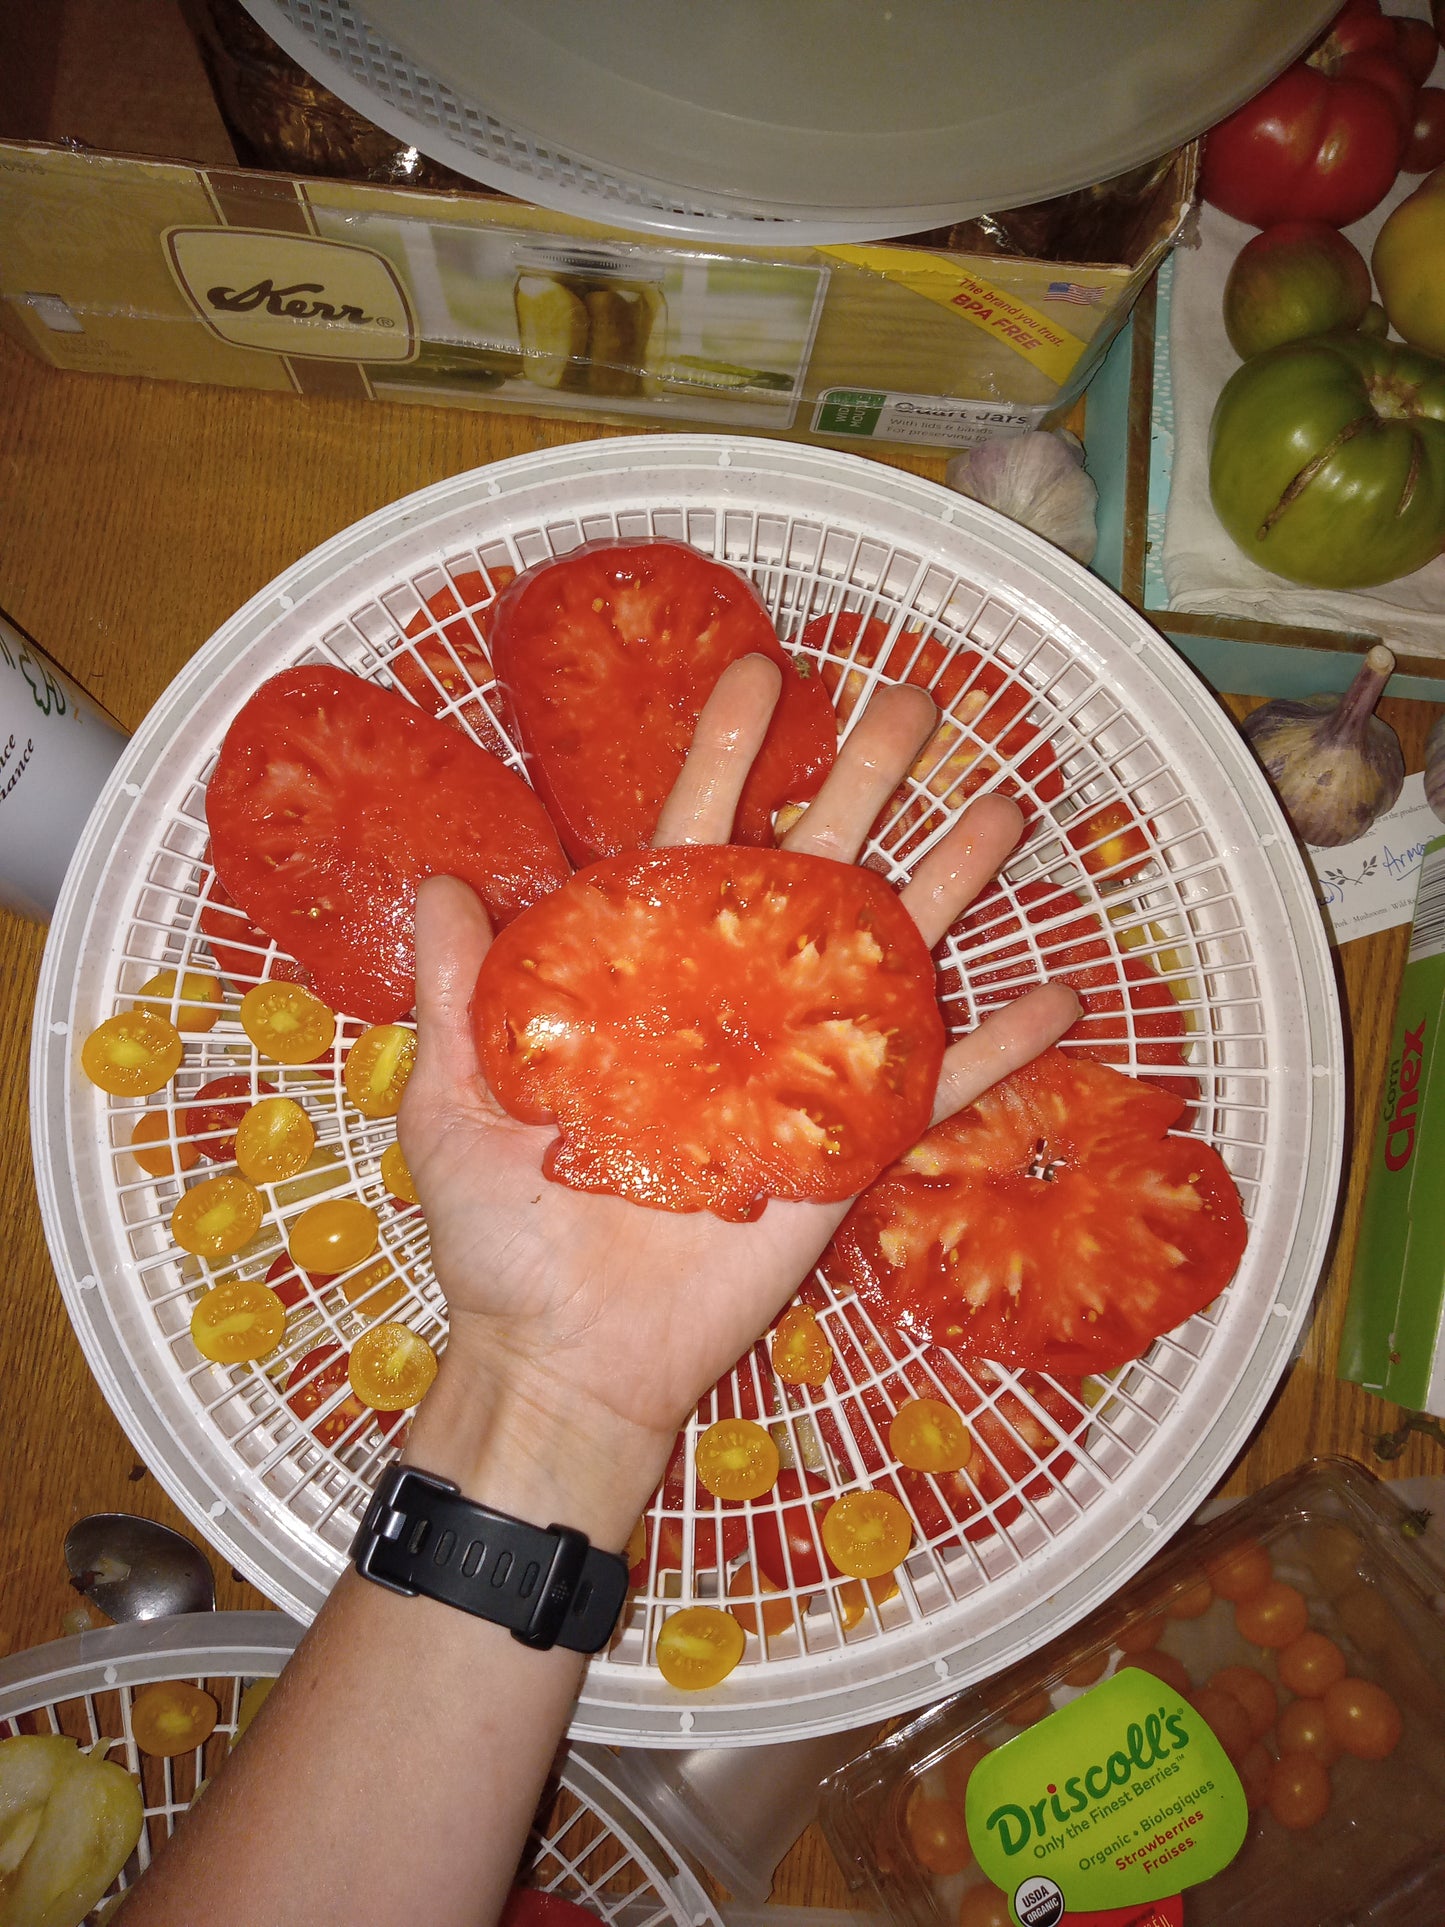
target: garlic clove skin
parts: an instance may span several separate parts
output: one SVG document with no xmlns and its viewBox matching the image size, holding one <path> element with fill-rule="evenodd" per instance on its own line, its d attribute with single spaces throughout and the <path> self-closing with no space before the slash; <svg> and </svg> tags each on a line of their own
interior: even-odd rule
<svg viewBox="0 0 1445 1927">
<path fill-rule="evenodd" d="M 1436 817 L 1445 823 L 1445 715 L 1436 721 L 1428 735 L 1425 754 L 1424 787 L 1426 800 Z"/>
<path fill-rule="evenodd" d="M 1083 468 L 1083 451 L 1074 438 L 1048 431 L 1031 430 L 1018 435 L 991 441 L 951 459 L 945 473 L 946 485 L 1032 530 L 1086 565 L 1092 560 L 1097 544 L 1097 487 Z"/>
<path fill-rule="evenodd" d="M 1262 706 L 1246 719 L 1243 728 L 1297 834 L 1309 845 L 1322 848 L 1340 847 L 1357 839 L 1397 800 L 1404 780 L 1404 760 L 1396 732 L 1372 713 L 1395 666 L 1393 654 L 1381 644 L 1371 648 L 1359 673 L 1343 697 L 1321 696 L 1300 700 L 1277 699 Z"/>
</svg>

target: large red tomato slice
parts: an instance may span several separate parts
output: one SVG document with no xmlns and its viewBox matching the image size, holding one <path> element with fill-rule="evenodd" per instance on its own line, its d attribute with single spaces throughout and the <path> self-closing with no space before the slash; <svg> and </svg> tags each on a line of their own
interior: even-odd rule
<svg viewBox="0 0 1445 1927">
<path fill-rule="evenodd" d="M 872 871 L 803 854 L 726 846 L 642 851 L 608 858 L 584 870 L 500 934 L 487 954 L 472 1002 L 481 1067 L 500 1104 L 518 1119 L 560 1127 L 545 1163 L 548 1176 L 582 1190 L 606 1190 L 656 1208 L 749 1218 L 770 1198 L 837 1200 L 852 1196 L 920 1134 L 928 1121 L 944 1044 L 931 961 L 917 929 L 888 885 Z"/>
<path fill-rule="evenodd" d="M 1061 1041 L 1064 1046 L 1100 1062 L 1131 1070 L 1137 1064 L 1141 1078 L 1191 1100 L 1197 1095 L 1197 1081 L 1187 1067 L 1184 1052 L 1187 1029 L 1182 1011 L 1171 989 L 1144 956 L 1116 955 L 1099 918 L 1069 890 L 1038 879 L 1016 887 L 1015 894 L 1028 930 L 998 884 L 991 884 L 954 925 L 951 934 L 964 954 L 962 963 L 942 962 L 940 992 L 947 1021 L 957 1033 L 971 1027 L 966 1014 L 970 1000 L 979 1017 L 998 1008 L 1044 980 L 1068 983 L 1080 997 L 1084 1013 Z M 955 1023 L 951 1008 L 956 1002 L 963 1006 Z"/>
<path fill-rule="evenodd" d="M 499 1927 L 594 1927 L 604 1916 L 558 1894 L 533 1888 L 513 1887 L 499 1916 Z"/>
<path fill-rule="evenodd" d="M 801 672 L 783 650 L 765 607 L 745 577 L 680 542 L 593 542 L 523 572 L 497 600 L 488 625 L 497 675 L 528 769 L 569 853 L 577 863 L 647 845 L 683 763 L 698 715 L 724 668 L 743 655 L 764 654 L 779 665 L 783 691 L 737 810 L 734 839 L 747 844 L 772 844 L 775 811 L 813 797 L 834 760 L 838 732 L 830 700 L 814 676 Z"/>
<path fill-rule="evenodd" d="M 247 914 L 306 968 L 313 989 L 327 1004 L 375 1023 L 396 1021 L 414 1003 L 413 920 L 417 881 L 431 874 L 452 874 L 473 885 L 495 920 L 505 921 L 558 886 L 570 872 L 545 812 L 526 784 L 483 749 L 395 694 L 328 666 L 287 669 L 264 684 L 241 709 L 227 733 L 206 794 L 214 863 L 223 886 Z"/>
<path fill-rule="evenodd" d="M 387 665 L 394 679 L 419 706 L 432 715 L 462 724 L 475 739 L 494 754 L 505 757 L 508 746 L 478 694 L 493 683 L 493 670 L 485 642 L 492 598 L 516 577 L 514 569 L 499 567 L 491 570 L 491 582 L 476 570 L 456 570 L 448 584 L 425 596 L 426 614 L 418 613 L 404 627 L 411 646 L 398 652 Z"/>
<path fill-rule="evenodd" d="M 212 877 L 210 887 L 197 920 L 219 969 L 236 985 L 248 988 L 264 976 L 285 981 L 306 982 L 306 973 L 293 959 L 272 955 L 269 970 L 266 961 L 273 948 L 270 937 L 239 910 L 216 876 Z M 206 861 L 211 861 L 209 847 Z"/>
<path fill-rule="evenodd" d="M 855 1204 L 823 1259 L 824 1271 L 900 1328 L 956 1353 L 1066 1374 L 1100 1373 L 1140 1356 L 1154 1340 L 1209 1304 L 1234 1276 L 1247 1231 L 1239 1195 L 1219 1155 L 1194 1137 L 1167 1135 L 1185 1107 L 1181 1099 L 1091 1062 L 1052 1049 L 934 1129 Z"/>
</svg>

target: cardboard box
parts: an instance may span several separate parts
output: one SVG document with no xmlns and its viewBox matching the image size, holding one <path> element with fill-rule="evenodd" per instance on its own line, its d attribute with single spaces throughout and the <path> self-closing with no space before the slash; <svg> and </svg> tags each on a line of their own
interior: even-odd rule
<svg viewBox="0 0 1445 1927">
<path fill-rule="evenodd" d="M 1145 289 L 1090 388 L 1085 434 L 1088 467 L 1100 489 L 1099 546 L 1092 567 L 1167 637 L 1217 691 L 1292 697 L 1345 690 L 1376 636 L 1169 610 L 1158 554 L 1169 493 L 1169 441 L 1156 400 L 1156 387 L 1167 375 L 1168 338 L 1167 309 L 1173 264 L 1165 262 L 1155 284 Z M 1445 660 L 1395 651 L 1399 668 L 1389 687 L 1391 696 L 1445 702 Z"/>
<path fill-rule="evenodd" d="M 1192 201 L 1197 155 L 1183 149 L 1136 214 L 1124 265 L 1049 262 L 952 250 L 947 234 L 861 248 L 722 247 L 627 234 L 488 194 L 440 193 L 71 149 L 49 141 L 0 138 L 0 326 L 56 368 L 645 426 L 719 427 L 853 448 L 952 449 L 1062 419 L 1099 365 L 1134 300 L 1175 240 Z"/>
</svg>

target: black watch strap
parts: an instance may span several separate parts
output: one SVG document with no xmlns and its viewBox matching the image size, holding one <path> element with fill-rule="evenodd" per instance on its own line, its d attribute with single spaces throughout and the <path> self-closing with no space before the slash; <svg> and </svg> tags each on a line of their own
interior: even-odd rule
<svg viewBox="0 0 1445 1927">
<path fill-rule="evenodd" d="M 359 1574 L 405 1596 L 426 1595 L 509 1629 L 518 1641 L 541 1650 L 557 1645 L 582 1653 L 595 1653 L 609 1641 L 626 1597 L 628 1569 L 623 1557 L 594 1548 L 584 1534 L 556 1524 L 544 1529 L 463 1498 L 455 1484 L 395 1462 L 383 1474 L 352 1545 L 352 1557 Z"/>
</svg>

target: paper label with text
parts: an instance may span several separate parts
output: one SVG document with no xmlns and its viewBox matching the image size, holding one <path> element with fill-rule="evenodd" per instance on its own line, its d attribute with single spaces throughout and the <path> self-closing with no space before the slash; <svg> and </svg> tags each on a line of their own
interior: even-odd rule
<svg viewBox="0 0 1445 1927">
<path fill-rule="evenodd" d="M 1411 921 L 1424 845 L 1441 833 L 1441 823 L 1424 799 L 1424 778 L 1419 773 L 1407 776 L 1396 804 L 1376 821 L 1364 835 L 1348 845 L 1328 849 L 1306 848 L 1306 856 L 1334 943 L 1339 944 Z"/>
</svg>

